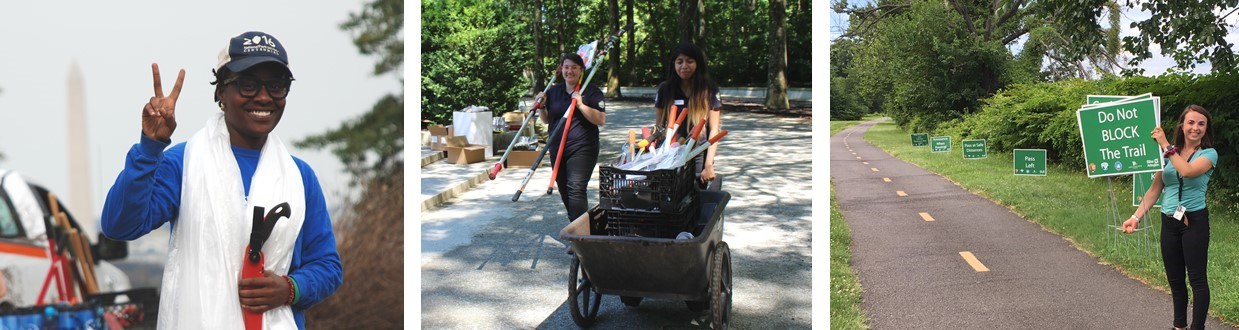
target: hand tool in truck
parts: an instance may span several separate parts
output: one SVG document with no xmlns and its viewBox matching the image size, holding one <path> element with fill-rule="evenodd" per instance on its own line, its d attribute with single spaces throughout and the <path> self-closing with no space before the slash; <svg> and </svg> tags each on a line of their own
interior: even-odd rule
<svg viewBox="0 0 1239 330">
<path fill-rule="evenodd" d="M 264 215 L 264 208 L 259 206 L 254 207 L 253 223 L 249 243 L 246 249 L 242 266 L 242 279 L 262 277 L 265 264 L 265 257 L 262 251 L 262 247 L 270 236 L 278 219 L 291 217 L 290 203 L 284 202 L 277 205 Z M 244 323 L 247 330 L 263 330 L 263 314 L 242 309 Z"/>
<path fill-rule="evenodd" d="M 688 113 L 687 109 L 684 109 L 684 111 L 680 112 L 679 117 L 673 117 L 675 122 L 670 122 L 668 126 L 668 130 L 673 133 L 666 135 L 666 139 L 663 143 L 663 147 L 670 151 L 671 144 L 680 125 L 686 118 Z M 677 107 L 673 105 L 671 109 L 672 115 L 676 114 Z"/>
<path fill-rule="evenodd" d="M 494 180 L 499 172 L 504 168 L 504 163 L 509 156 L 524 130 L 535 117 L 537 117 L 537 110 L 545 99 L 538 98 L 530 109 L 530 114 L 525 119 L 520 127 L 516 132 L 515 136 L 500 159 L 496 163 L 493 168 L 488 174 L 490 180 Z M 555 79 L 551 78 L 542 92 L 543 95 L 553 86 Z M 556 69 L 556 73 L 560 70 Z"/>
<path fill-rule="evenodd" d="M 549 149 L 550 143 L 547 143 L 541 150 L 531 166 L 517 191 L 513 196 L 511 200 L 514 202 L 518 201 L 520 196 L 523 192 L 524 189 Z M 563 132 L 564 122 L 565 118 L 561 118 L 557 123 L 555 127 L 550 130 L 552 136 L 548 137 L 548 142 L 555 140 L 553 139 L 559 135 L 554 135 Z M 628 25 L 628 29 L 632 29 L 632 25 Z"/>
<path fill-rule="evenodd" d="M 547 195 L 552 194 L 560 167 L 568 135 L 578 102 L 574 99 L 565 113 L 566 121 L 560 138 L 560 142 L 552 169 L 552 174 L 548 184 Z M 609 52 L 619 41 L 626 29 L 621 28 L 609 38 L 606 44 L 598 53 L 589 74 L 584 81 L 580 82 L 576 89 L 575 93 L 581 93 L 583 87 L 587 86 L 601 66 L 601 64 L 607 57 Z"/>
<path fill-rule="evenodd" d="M 695 148 L 684 157 L 677 162 L 682 166 L 686 162 L 691 159 L 695 157 L 702 152 L 708 149 L 711 145 L 715 144 L 725 136 L 729 132 L 726 130 L 722 130 L 717 134 L 701 144 Z"/>
</svg>

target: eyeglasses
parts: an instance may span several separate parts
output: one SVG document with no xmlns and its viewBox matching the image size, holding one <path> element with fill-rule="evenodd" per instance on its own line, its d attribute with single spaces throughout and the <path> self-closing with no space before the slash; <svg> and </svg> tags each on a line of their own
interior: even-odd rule
<svg viewBox="0 0 1239 330">
<path fill-rule="evenodd" d="M 235 83 L 240 93 L 243 97 L 250 98 L 256 97 L 260 88 L 265 88 L 272 99 L 279 100 L 286 98 L 290 89 L 293 78 L 282 78 L 270 80 L 260 80 L 251 76 L 245 76 L 243 75 L 230 78 L 222 82 L 223 85 Z"/>
</svg>

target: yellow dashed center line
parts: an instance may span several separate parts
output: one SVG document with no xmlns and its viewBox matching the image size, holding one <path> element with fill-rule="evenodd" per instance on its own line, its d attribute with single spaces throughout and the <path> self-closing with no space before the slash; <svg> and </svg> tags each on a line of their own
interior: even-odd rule
<svg viewBox="0 0 1239 330">
<path fill-rule="evenodd" d="M 884 176 L 883 181 L 889 183 L 891 182 L 891 179 L 887 178 L 886 179 Z"/>
<path fill-rule="evenodd" d="M 871 168 L 871 171 L 876 172 L 880 171 L 876 168 Z"/>
<path fill-rule="evenodd" d="M 903 191 L 897 191 L 897 195 L 901 197 L 905 197 L 909 195 Z"/>
<path fill-rule="evenodd" d="M 935 221 L 935 219 L 927 213 L 925 212 L 920 212 L 919 214 L 922 218 L 925 221 L 930 222 Z"/>
<path fill-rule="evenodd" d="M 971 252 L 967 251 L 963 251 L 959 253 L 970 266 L 977 272 L 987 272 L 990 270 L 980 262 Z"/>
</svg>

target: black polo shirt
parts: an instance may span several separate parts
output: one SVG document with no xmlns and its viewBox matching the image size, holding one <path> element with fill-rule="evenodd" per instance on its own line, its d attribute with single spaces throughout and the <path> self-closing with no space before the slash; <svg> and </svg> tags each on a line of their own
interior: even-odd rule
<svg viewBox="0 0 1239 330">
<path fill-rule="evenodd" d="M 673 105 L 677 105 L 678 111 L 683 111 L 689 107 L 690 100 L 683 92 L 680 88 L 672 88 L 675 96 Z M 687 139 L 693 128 L 697 123 L 690 120 L 687 116 L 677 131 L 677 137 L 681 137 Z M 716 91 L 711 91 L 709 98 L 710 105 L 708 109 L 712 111 L 717 111 L 721 110 L 722 104 Z M 707 137 L 709 133 L 708 129 L 709 125 L 708 119 L 709 115 L 707 112 L 707 127 L 702 130 L 701 137 Z M 659 101 L 659 95 L 656 93 L 654 101 L 656 111 L 664 111 L 658 107 Z M 667 123 L 658 123 L 664 125 Z"/>
<path fill-rule="evenodd" d="M 579 108 L 574 111 L 564 154 L 568 154 L 585 149 L 599 150 L 599 127 L 586 119 Z M 566 113 L 572 101 L 572 97 L 565 84 L 561 83 L 552 87 L 547 91 L 546 98 L 547 115 L 552 129 Z M 592 86 L 583 86 L 582 91 L 582 100 L 591 108 L 605 112 L 604 108 L 600 105 L 603 100 L 604 95 L 599 88 Z M 557 152 L 560 140 L 548 141 L 551 152 Z"/>
</svg>

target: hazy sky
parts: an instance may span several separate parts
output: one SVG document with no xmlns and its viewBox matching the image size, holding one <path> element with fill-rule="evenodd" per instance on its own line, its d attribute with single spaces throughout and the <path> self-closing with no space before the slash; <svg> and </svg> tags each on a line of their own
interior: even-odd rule
<svg viewBox="0 0 1239 330">
<path fill-rule="evenodd" d="M 231 37 L 250 30 L 269 32 L 285 45 L 296 80 L 289 95 L 285 115 L 275 131 L 292 149 L 292 153 L 313 166 L 332 206 L 347 188 L 348 177 L 342 172 L 343 165 L 327 151 L 297 150 L 290 142 L 339 126 L 341 122 L 366 112 L 385 93 L 397 93 L 402 86 L 393 75 L 371 76 L 374 58 L 359 54 L 348 33 L 337 28 L 351 13 L 362 9 L 362 0 L 343 1 L 206 1 L 184 2 L 148 1 L 10 1 L 0 7 L 0 45 L 4 45 L 0 65 L 0 150 L 6 157 L 0 168 L 15 170 L 65 197 L 69 196 L 67 136 L 67 79 L 72 62 L 80 66 L 84 82 L 94 210 L 88 219 L 95 219 L 102 209 L 104 196 L 122 168 L 126 152 L 140 138 L 140 109 L 153 94 L 150 63 L 160 64 L 165 92 L 170 91 L 179 68 L 188 71 L 177 109 L 178 126 L 171 140 L 181 143 L 202 127 L 208 115 L 218 110 L 212 99 L 211 72 L 219 53 Z"/>
</svg>

